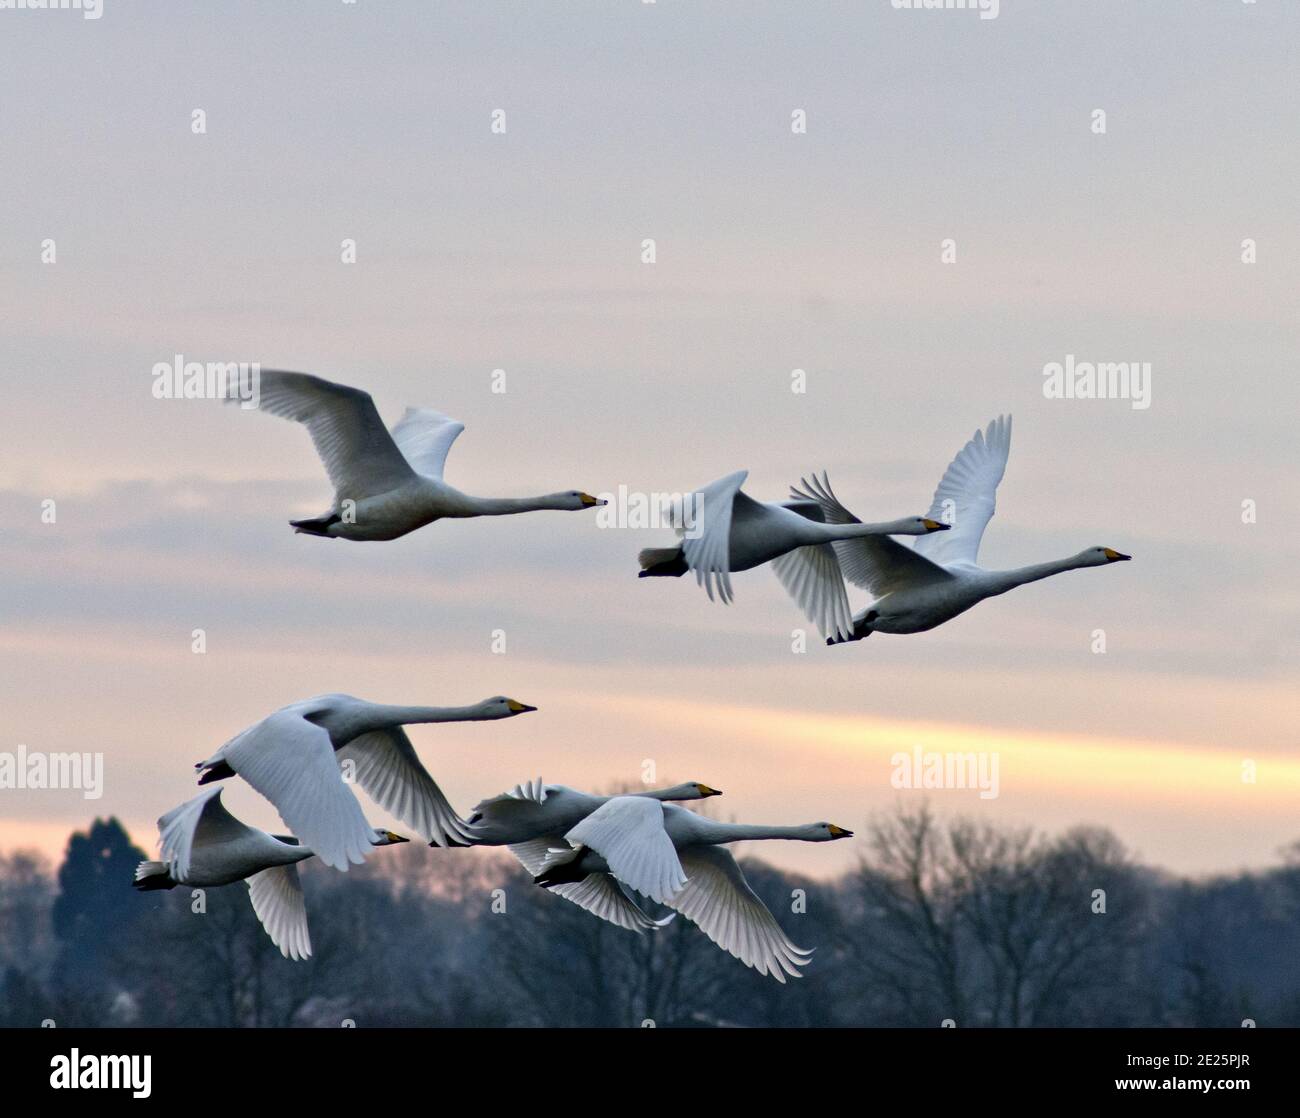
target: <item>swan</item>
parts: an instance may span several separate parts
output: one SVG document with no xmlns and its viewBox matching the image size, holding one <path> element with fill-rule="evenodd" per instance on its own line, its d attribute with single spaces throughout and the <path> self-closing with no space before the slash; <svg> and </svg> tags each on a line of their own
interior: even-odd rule
<svg viewBox="0 0 1300 1118">
<path fill-rule="evenodd" d="M 589 794 L 561 785 L 545 785 L 540 778 L 516 786 L 513 791 L 479 802 L 465 821 L 464 835 L 469 845 L 506 846 L 533 877 L 541 872 L 553 848 L 563 845 L 565 833 L 614 797 Z M 555 885 L 554 891 L 602 919 L 638 934 L 664 926 L 673 916 L 658 921 L 648 916 L 609 874 L 595 872 L 582 880 Z M 723 793 L 701 782 L 689 782 L 662 789 L 647 790 L 632 795 L 658 801 L 706 799 Z"/>
<path fill-rule="evenodd" d="M 371 396 L 362 390 L 298 372 L 262 369 L 259 374 L 260 410 L 305 424 L 334 487 L 336 496 L 328 512 L 318 517 L 289 522 L 297 533 L 361 541 L 392 540 L 439 519 L 502 515 L 537 510 L 582 510 L 607 503 L 577 489 L 527 498 L 480 498 L 463 493 L 443 481 L 444 464 L 451 445 L 465 425 L 429 408 L 408 408 L 391 431 L 386 430 Z"/>
<path fill-rule="evenodd" d="M 254 912 L 274 944 L 288 958 L 299 961 L 312 955 L 305 905 L 296 864 L 312 857 L 315 852 L 290 836 L 274 836 L 245 824 L 224 809 L 220 786 L 210 788 L 163 815 L 158 821 L 162 861 L 141 861 L 135 871 L 133 887 L 144 892 L 181 886 L 216 887 L 246 879 Z M 386 846 L 409 841 L 389 830 L 371 828 L 371 845 Z"/>
<path fill-rule="evenodd" d="M 645 797 L 622 796 L 612 798 L 564 834 L 569 847 L 553 850 L 534 879 L 536 884 L 552 889 L 603 873 L 678 912 L 697 925 L 714 943 L 761 974 L 770 974 L 784 984 L 787 975 L 798 978 L 811 953 L 793 945 L 763 902 L 749 886 L 733 856 L 722 845 L 738 841 L 780 839 L 820 842 L 851 838 L 852 831 L 824 822 L 795 826 L 760 826 L 712 821 L 684 808 Z"/>
<path fill-rule="evenodd" d="M 447 708 L 374 704 L 345 694 L 328 694 L 287 705 L 242 732 L 195 768 L 201 771 L 200 785 L 239 775 L 274 804 L 287 825 L 325 864 L 346 871 L 350 863 L 361 863 L 371 845 L 371 829 L 347 784 L 354 780 L 377 803 L 429 841 L 439 845 L 464 845 L 464 824 L 421 763 L 403 726 L 416 723 L 480 721 L 512 717 L 538 709 L 500 695 L 468 707 Z"/>
<path fill-rule="evenodd" d="M 928 517 L 910 517 L 880 524 L 829 523 L 818 502 L 803 495 L 784 503 L 758 502 L 740 490 L 749 473 L 741 469 L 692 493 L 676 516 L 681 543 L 674 548 L 648 548 L 639 552 L 640 577 L 679 577 L 692 569 L 711 601 L 716 591 L 723 604 L 733 601 L 730 572 L 747 570 L 770 562 L 782 585 L 824 637 L 849 636 L 852 622 L 843 580 L 831 544 L 836 541 L 891 534 L 919 535 L 946 530 L 948 524 Z M 685 524 L 685 507 L 700 510 L 695 524 Z"/>
<path fill-rule="evenodd" d="M 1011 570 L 991 571 L 978 567 L 976 558 L 982 535 L 995 510 L 995 494 L 1009 455 L 1011 417 L 997 417 L 984 432 L 977 430 L 947 468 L 935 492 L 929 516 L 951 520 L 951 531 L 942 536 L 921 538 L 912 549 L 885 537 L 865 536 L 833 544 L 844 578 L 870 592 L 876 600 L 853 617 L 852 635 L 827 639 L 828 645 L 862 639 L 874 632 L 906 634 L 930 630 L 985 600 L 1026 584 L 1067 571 L 1131 560 L 1131 556 L 1103 546 L 1090 547 L 1070 557 Z M 794 498 L 816 500 L 829 524 L 854 524 L 857 519 L 838 501 L 824 475 L 822 479 L 801 479 L 802 487 L 791 487 Z"/>
</svg>

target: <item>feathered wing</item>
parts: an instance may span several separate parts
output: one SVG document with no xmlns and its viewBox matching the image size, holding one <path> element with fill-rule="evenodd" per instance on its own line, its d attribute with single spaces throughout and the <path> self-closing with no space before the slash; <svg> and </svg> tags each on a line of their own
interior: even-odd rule
<svg viewBox="0 0 1300 1118">
<path fill-rule="evenodd" d="M 274 804 L 289 829 L 327 865 L 346 871 L 350 862 L 360 864 L 372 848 L 374 835 L 353 792 L 342 780 L 328 732 L 293 711 L 278 711 L 229 743 L 220 754 L 239 775 Z"/>
<path fill-rule="evenodd" d="M 798 967 L 807 963 L 812 952 L 795 947 L 765 905 L 749 886 L 733 856 L 721 846 L 702 845 L 688 847 L 681 852 L 682 865 L 689 876 L 684 890 L 665 903 L 698 926 L 716 944 L 747 965 L 784 983 L 787 976 L 801 977 Z"/>
<path fill-rule="evenodd" d="M 252 875 L 247 879 L 252 907 L 259 921 L 272 941 L 287 958 L 297 961 L 310 957 L 312 953 L 304 897 L 296 865 L 287 865 L 269 868 Z"/>
<path fill-rule="evenodd" d="M 260 410 L 305 424 L 335 489 L 337 500 L 361 498 L 381 494 L 412 480 L 416 475 L 382 421 L 369 393 L 307 374 L 275 370 L 260 371 Z"/>
<path fill-rule="evenodd" d="M 420 761 L 405 730 L 398 726 L 359 735 L 335 754 L 341 766 L 346 760 L 353 763 L 355 781 L 379 806 L 413 829 L 426 841 L 440 846 L 463 845 L 468 837 L 466 826 Z"/>
<path fill-rule="evenodd" d="M 464 424 L 429 408 L 408 408 L 392 430 L 391 436 L 402 455 L 416 473 L 438 480 L 443 478 L 446 458 L 453 442 L 464 430 Z"/>
<path fill-rule="evenodd" d="M 985 432 L 977 431 L 948 466 L 935 492 L 928 516 L 951 524 L 951 530 L 917 538 L 916 550 L 938 564 L 975 564 L 983 533 L 996 508 L 996 489 L 1003 477 L 1009 454 L 1011 430 L 1011 416 L 1000 416 L 989 424 Z"/>
<path fill-rule="evenodd" d="M 633 900 L 610 874 L 594 872 L 579 882 L 567 883 L 551 887 L 549 891 L 557 894 L 596 916 L 619 927 L 641 934 L 645 931 L 657 929 L 672 921 L 673 913 L 662 920 L 651 919 Z M 508 848 L 532 876 L 541 872 L 552 849 L 566 846 L 564 836 L 557 834 L 541 836 L 523 843 L 511 844 Z"/>
<path fill-rule="evenodd" d="M 688 568 L 694 571 L 699 585 L 704 587 L 710 600 L 714 599 L 715 589 L 722 603 L 730 603 L 733 599 L 730 577 L 730 531 L 734 503 L 739 498 L 746 500 L 739 490 L 747 477 L 748 470 L 741 470 L 711 483 L 692 495 L 698 518 L 693 526 L 678 522 L 678 530 L 683 533 L 682 554 Z"/>
<path fill-rule="evenodd" d="M 951 575 L 936 563 L 886 535 L 873 535 L 834 542 L 832 546 L 844 578 L 879 598 L 897 589 L 951 579 Z M 825 473 L 819 480 L 816 476 L 801 479 L 801 487 L 793 486 L 790 493 L 800 501 L 813 500 L 819 507 L 826 522 L 832 524 L 856 524 L 862 522 L 844 506 L 834 494 Z"/>
<path fill-rule="evenodd" d="M 566 833 L 565 838 L 574 845 L 585 845 L 603 857 L 613 875 L 631 888 L 664 904 L 686 884 L 686 878 L 675 848 L 665 829 L 663 806 L 658 800 L 634 796 L 616 796 L 609 800 Z"/>
<path fill-rule="evenodd" d="M 853 624 L 843 577 L 835 552 L 829 544 L 800 547 L 782 555 L 770 563 L 774 572 L 784 588 L 809 620 L 825 638 L 839 637 L 845 639 L 852 636 Z"/>
<path fill-rule="evenodd" d="M 255 831 L 231 815 L 221 802 L 221 786 L 210 786 L 196 796 L 163 815 L 159 820 L 161 859 L 167 866 L 169 876 L 176 882 L 183 882 L 188 875 L 194 846 L 237 840 Z"/>
</svg>

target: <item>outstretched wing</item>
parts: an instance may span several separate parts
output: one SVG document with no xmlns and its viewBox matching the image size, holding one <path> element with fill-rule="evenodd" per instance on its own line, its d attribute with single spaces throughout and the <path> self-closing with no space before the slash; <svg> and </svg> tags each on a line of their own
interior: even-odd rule
<svg viewBox="0 0 1300 1118">
<path fill-rule="evenodd" d="M 715 589 L 722 603 L 731 603 L 733 596 L 729 575 L 730 533 L 734 502 L 739 498 L 746 500 L 739 490 L 749 471 L 741 470 L 711 483 L 692 495 L 697 517 L 695 525 L 678 522 L 678 532 L 683 532 L 682 553 L 687 566 L 696 573 L 697 584 L 704 586 L 709 599 L 713 601 Z"/>
<path fill-rule="evenodd" d="M 373 846 L 374 835 L 352 790 L 343 782 L 328 733 L 292 709 L 276 712 L 229 743 L 220 754 L 240 776 L 273 803 L 290 830 L 326 864 L 347 871 L 350 862 L 361 864 Z"/>
<path fill-rule="evenodd" d="M 935 492 L 929 514 L 931 518 L 952 524 L 949 531 L 917 538 L 916 551 L 942 565 L 975 564 L 983 533 L 996 508 L 995 496 L 1008 460 L 1011 431 L 1011 416 L 1000 416 L 989 424 L 985 432 L 977 431 L 949 465 Z"/>
<path fill-rule="evenodd" d="M 269 868 L 252 875 L 247 880 L 252 906 L 258 919 L 273 942 L 285 957 L 298 961 L 309 957 L 312 953 L 304 898 L 296 864 Z"/>
<path fill-rule="evenodd" d="M 426 841 L 440 846 L 463 845 L 469 836 L 466 827 L 419 759 L 405 730 L 398 726 L 359 735 L 335 754 L 340 763 L 350 760 L 354 766 L 356 783 L 382 808 L 413 829 Z"/>
<path fill-rule="evenodd" d="M 852 634 L 853 625 L 843 578 L 836 554 L 831 545 L 823 544 L 797 548 L 780 556 L 771 563 L 774 572 L 786 591 L 824 638 L 840 637 L 847 640 Z"/>
<path fill-rule="evenodd" d="M 161 860 L 167 864 L 169 874 L 174 881 L 184 882 L 188 874 L 194 846 L 234 840 L 256 832 L 227 812 L 221 800 L 221 786 L 208 787 L 194 797 L 163 815 L 159 820 Z"/>
<path fill-rule="evenodd" d="M 416 473 L 438 480 L 442 479 L 447 455 L 453 442 L 464 430 L 464 424 L 429 408 L 408 408 L 391 432 L 392 438 L 401 453 Z"/>
<path fill-rule="evenodd" d="M 357 499 L 386 492 L 416 477 L 414 471 L 383 424 L 371 396 L 364 391 L 307 374 L 275 370 L 261 370 L 259 380 L 260 410 L 305 424 L 335 489 L 337 499 Z"/>
<path fill-rule="evenodd" d="M 674 846 L 665 829 L 663 806 L 658 800 L 636 796 L 615 796 L 567 832 L 565 838 L 574 845 L 586 845 L 603 857 L 612 873 L 631 888 L 662 903 L 679 891 L 687 881 Z"/>
<path fill-rule="evenodd" d="M 689 876 L 685 889 L 666 903 L 698 926 L 716 944 L 747 965 L 784 983 L 787 976 L 801 977 L 798 967 L 807 963 L 812 952 L 794 946 L 770 912 L 749 886 L 733 856 L 721 846 L 691 846 L 682 852 L 681 861 Z"/>
<path fill-rule="evenodd" d="M 832 545 L 844 578 L 868 591 L 876 598 L 903 587 L 950 579 L 951 575 L 933 562 L 886 535 L 874 535 L 835 541 Z M 817 504 L 826 522 L 832 524 L 856 524 L 862 522 L 842 504 L 833 492 L 824 472 L 820 480 L 815 476 L 801 479 L 801 487 L 792 485 L 791 492 L 797 501 L 812 501 Z"/>
</svg>

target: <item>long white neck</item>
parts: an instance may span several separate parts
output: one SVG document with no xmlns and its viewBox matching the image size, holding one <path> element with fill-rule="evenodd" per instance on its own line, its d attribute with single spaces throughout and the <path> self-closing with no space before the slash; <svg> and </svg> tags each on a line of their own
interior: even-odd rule
<svg viewBox="0 0 1300 1118">
<path fill-rule="evenodd" d="M 1091 565 L 1077 556 L 1065 558 L 1009 570 L 986 572 L 985 581 L 991 596 L 1003 593 L 1022 585 L 1036 581 L 1061 573 Z"/>
<path fill-rule="evenodd" d="M 369 720 L 373 721 L 375 728 L 380 728 L 397 725 L 483 720 L 484 716 L 482 708 L 477 706 L 451 707 L 407 706 L 374 704 Z"/>
<path fill-rule="evenodd" d="M 810 840 L 805 827 L 795 826 L 770 826 L 720 822 L 708 820 L 705 828 L 712 842 L 730 842 L 750 840 L 783 839 Z"/>
<path fill-rule="evenodd" d="M 572 505 L 565 501 L 571 501 L 567 494 L 554 493 L 535 497 L 513 498 L 488 498 L 463 495 L 463 511 L 454 514 L 465 517 L 506 515 L 533 511 L 550 510 L 568 510 Z"/>
<path fill-rule="evenodd" d="M 876 535 L 904 534 L 919 535 L 915 520 L 905 520 L 866 524 L 862 523 L 846 524 L 822 524 L 815 522 L 822 531 L 823 538 L 829 541 L 853 539 Z"/>
</svg>

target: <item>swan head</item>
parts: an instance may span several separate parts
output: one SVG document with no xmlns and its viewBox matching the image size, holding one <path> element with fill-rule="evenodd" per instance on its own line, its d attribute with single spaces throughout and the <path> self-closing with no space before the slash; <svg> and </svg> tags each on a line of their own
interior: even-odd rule
<svg viewBox="0 0 1300 1118">
<path fill-rule="evenodd" d="M 668 789 L 661 794 L 664 799 L 671 800 L 699 800 L 721 795 L 722 791 L 700 782 L 687 782 Z"/>
<path fill-rule="evenodd" d="M 1079 558 L 1085 565 L 1105 565 L 1111 563 L 1131 560 L 1131 556 L 1120 552 L 1110 547 L 1099 546 L 1086 549 L 1080 553 Z"/>
<path fill-rule="evenodd" d="M 888 534 L 920 536 L 951 529 L 951 525 L 929 517 L 906 517 L 890 524 Z"/>
<path fill-rule="evenodd" d="M 823 822 L 806 825 L 802 829 L 805 833 L 801 836 L 808 841 L 832 841 L 854 837 L 853 832 L 834 824 Z"/>
<path fill-rule="evenodd" d="M 593 496 L 587 492 L 574 490 L 556 494 L 554 498 L 556 508 L 562 510 L 578 511 L 590 508 L 607 505 L 606 500 Z"/>
<path fill-rule="evenodd" d="M 477 707 L 480 716 L 483 720 L 513 717 L 520 714 L 537 710 L 536 706 L 531 706 L 505 696 L 496 696 L 491 698 L 483 700 Z"/>
<path fill-rule="evenodd" d="M 407 838 L 398 835 L 391 831 L 381 828 L 373 828 L 373 834 L 372 845 L 377 846 L 385 846 L 409 842 Z"/>
</svg>

